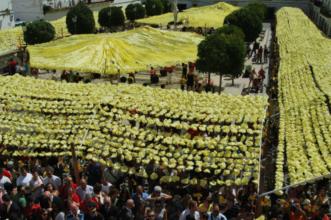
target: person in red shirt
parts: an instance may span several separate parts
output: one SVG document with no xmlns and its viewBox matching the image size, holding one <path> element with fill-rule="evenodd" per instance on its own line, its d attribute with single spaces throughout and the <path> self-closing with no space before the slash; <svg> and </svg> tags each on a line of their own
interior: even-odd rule
<svg viewBox="0 0 331 220">
<path fill-rule="evenodd" d="M 69 187 L 67 192 L 68 198 L 67 196 L 68 201 L 78 203 L 76 204 L 80 204 L 81 200 L 80 202 L 80 198 L 76 192 L 76 190 L 74 188 L 70 187 Z"/>
<path fill-rule="evenodd" d="M 260 71 L 259 69 L 258 75 L 259 79 L 264 80 L 265 78 L 265 72 L 263 68 L 263 66 L 262 64 Z"/>
<path fill-rule="evenodd" d="M 63 199 L 66 199 L 68 196 L 68 188 L 72 188 L 72 189 L 76 190 L 77 186 L 77 184 L 73 182 L 73 180 L 71 176 L 67 176 L 64 180 L 63 183 L 64 181 L 64 183 L 61 189 L 60 190 L 60 194 Z"/>
<path fill-rule="evenodd" d="M 11 171 L 6 170 L 8 169 L 2 168 L 2 175 L 7 177 L 12 181 L 13 176 L 12 175 L 10 172 Z"/>
<path fill-rule="evenodd" d="M 98 211 L 100 207 L 98 203 L 97 204 L 96 202 L 96 198 L 91 196 L 90 194 L 87 194 L 84 200 L 80 202 L 80 207 L 79 205 L 80 209 L 84 212 L 82 213 L 87 213 L 88 211 L 88 204 L 92 202 L 95 203 L 96 203 L 96 210 L 97 209 Z"/>
<path fill-rule="evenodd" d="M 299 201 L 295 201 L 291 206 L 290 216 L 290 220 L 306 220 L 307 218 L 306 219 L 306 214 L 303 209 L 302 209 Z"/>
</svg>

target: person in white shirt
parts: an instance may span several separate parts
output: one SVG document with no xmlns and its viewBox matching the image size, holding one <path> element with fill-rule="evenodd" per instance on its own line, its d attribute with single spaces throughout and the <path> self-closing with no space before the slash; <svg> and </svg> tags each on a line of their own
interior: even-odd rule
<svg viewBox="0 0 331 220">
<path fill-rule="evenodd" d="M 55 188 L 57 190 L 61 187 L 62 183 L 60 178 L 57 176 L 53 175 L 54 171 L 54 169 L 50 166 L 48 166 L 46 170 L 46 175 L 48 175 L 44 178 L 43 183 L 45 185 L 50 184 L 48 183 L 52 184 Z"/>
<path fill-rule="evenodd" d="M 27 172 L 27 169 L 24 167 L 23 166 L 20 170 L 20 176 L 17 178 L 16 183 L 17 186 L 22 186 L 29 187 L 30 183 L 30 182 L 32 179 L 32 174 Z"/>
<path fill-rule="evenodd" d="M 34 201 L 34 199 L 38 197 L 42 194 L 43 188 L 42 189 L 43 183 L 43 182 L 36 169 L 32 173 L 32 178 L 29 185 L 32 192 L 31 198 L 32 196 L 32 201 Z"/>
<path fill-rule="evenodd" d="M 112 185 L 112 184 L 104 179 L 102 181 L 102 192 L 103 192 L 108 195 L 109 193 L 110 188 Z"/>
<path fill-rule="evenodd" d="M 208 220 L 227 220 L 227 219 L 221 212 L 220 214 L 220 209 L 218 204 L 214 203 L 213 205 L 212 212 L 209 212 L 208 215 Z"/>
<path fill-rule="evenodd" d="M 5 177 L 2 173 L 2 169 L 0 169 L 0 187 L 2 187 L 3 188 L 5 183 L 11 183 L 10 179 L 6 176 Z"/>
<path fill-rule="evenodd" d="M 200 215 L 198 211 L 198 206 L 196 201 L 192 200 L 189 203 L 189 207 L 184 210 L 181 214 L 179 220 L 185 220 L 189 219 L 200 220 Z"/>
<path fill-rule="evenodd" d="M 82 201 L 83 200 L 84 200 L 87 194 L 91 195 L 92 196 L 94 192 L 93 187 L 89 185 L 87 185 L 87 183 L 86 179 L 81 179 L 81 181 L 80 186 L 77 187 L 76 192 Z"/>
</svg>

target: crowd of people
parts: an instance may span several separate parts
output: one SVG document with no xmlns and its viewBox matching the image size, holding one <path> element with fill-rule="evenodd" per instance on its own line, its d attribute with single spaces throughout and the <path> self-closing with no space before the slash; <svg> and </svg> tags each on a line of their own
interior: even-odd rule
<svg viewBox="0 0 331 220">
<path fill-rule="evenodd" d="M 172 77 L 176 70 L 181 71 L 180 79 L 179 84 L 180 82 L 180 89 L 183 90 L 200 92 L 204 90 L 207 91 L 214 91 L 215 89 L 213 85 L 213 81 L 211 79 L 209 83 L 208 84 L 208 79 L 203 77 L 202 76 L 202 75 L 197 74 L 196 70 L 195 63 L 191 62 L 187 63 L 182 63 L 180 67 L 170 66 L 172 67 L 166 67 L 159 69 L 160 73 L 158 74 L 156 69 L 153 67 L 151 67 L 149 72 L 150 76 L 150 83 L 153 84 L 158 84 L 160 81 L 160 77 L 167 77 L 166 79 L 166 83 L 161 85 L 161 88 L 165 88 L 165 85 L 169 85 L 173 84 Z"/>
<path fill-rule="evenodd" d="M 259 64 L 266 63 L 268 62 L 269 52 L 267 45 L 262 46 L 259 42 L 255 41 L 254 43 L 249 46 L 248 53 L 248 57 L 251 58 L 252 58 L 252 62 L 255 63 Z"/>
<path fill-rule="evenodd" d="M 75 180 L 69 161 L 62 158 L 58 159 L 52 158 L 48 160 L 32 159 L 18 162 L 1 160 L 4 162 L 1 167 L 0 178 L 0 219 L 113 219 L 123 220 L 144 219 L 152 220 L 157 219 L 178 219 L 182 220 L 193 219 L 213 219 L 223 220 L 241 215 L 252 215 L 254 209 L 253 198 L 254 184 L 248 187 L 235 189 L 224 187 L 213 191 L 197 186 L 161 185 L 156 181 L 148 180 L 133 176 L 128 176 L 112 171 L 108 168 L 103 168 L 100 164 L 92 162 L 82 165 L 79 182 Z M 244 208 L 240 210 L 238 202 L 242 203 Z"/>
<path fill-rule="evenodd" d="M 161 184 L 156 180 L 150 180 L 131 175 L 125 175 L 94 162 L 83 163 L 80 168 L 80 180 L 76 181 L 69 158 L 29 159 L 25 158 L 24 160 L 2 160 L 0 176 L 0 219 L 19 220 L 27 219 L 40 220 L 62 220 L 66 219 L 93 220 L 103 219 L 116 220 L 213 220 L 240 219 L 248 220 L 256 218 L 258 213 L 262 213 L 265 219 L 314 220 L 329 220 L 328 216 L 330 205 L 328 196 L 330 185 L 328 181 L 323 181 L 305 186 L 287 190 L 285 194 L 281 196 L 272 195 L 259 198 L 257 192 L 255 183 L 251 182 L 246 186 L 237 186 L 212 188 L 199 186 L 172 184 Z"/>
</svg>

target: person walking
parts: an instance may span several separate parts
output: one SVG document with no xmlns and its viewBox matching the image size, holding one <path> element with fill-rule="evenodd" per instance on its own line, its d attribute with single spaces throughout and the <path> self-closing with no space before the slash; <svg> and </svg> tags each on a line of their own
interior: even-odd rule
<svg viewBox="0 0 331 220">
<path fill-rule="evenodd" d="M 186 80 L 187 76 L 187 64 L 183 63 L 182 64 L 182 78 L 185 78 Z"/>
<path fill-rule="evenodd" d="M 258 50 L 257 57 L 257 61 L 255 62 L 259 63 L 262 63 L 263 49 L 261 45 Z"/>
<path fill-rule="evenodd" d="M 254 80 L 257 76 L 255 69 L 256 68 L 253 68 L 250 74 L 249 78 L 249 82 L 248 86 L 249 88 L 252 84 Z"/>
<path fill-rule="evenodd" d="M 187 83 L 186 81 L 187 85 L 187 91 L 192 90 L 193 90 L 194 86 L 194 77 L 195 79 L 193 72 L 189 72 L 189 74 L 187 76 Z"/>
<path fill-rule="evenodd" d="M 264 63 L 267 63 L 268 61 L 269 52 L 267 46 L 268 45 L 265 45 L 263 51 Z"/>
</svg>

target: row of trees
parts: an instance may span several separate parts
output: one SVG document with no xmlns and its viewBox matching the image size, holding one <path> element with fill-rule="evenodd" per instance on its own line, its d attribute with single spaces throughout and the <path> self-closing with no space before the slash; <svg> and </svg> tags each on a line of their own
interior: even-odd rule
<svg viewBox="0 0 331 220">
<path fill-rule="evenodd" d="M 219 93 L 221 93 L 223 74 L 232 77 L 232 86 L 234 83 L 234 79 L 241 75 L 244 67 L 246 52 L 245 40 L 248 43 L 256 40 L 262 30 L 262 22 L 265 18 L 267 10 L 266 5 L 259 3 L 251 3 L 245 7 L 230 14 L 224 20 L 224 26 L 218 29 L 212 34 L 208 36 L 199 44 L 198 49 L 197 70 L 208 73 L 208 85 L 210 85 L 210 74 L 213 73 L 220 75 L 220 80 Z"/>
<path fill-rule="evenodd" d="M 98 20 L 100 26 L 110 29 L 116 27 L 123 26 L 125 23 L 125 16 L 128 20 L 133 21 L 137 19 L 144 18 L 146 15 L 151 16 L 157 15 L 171 11 L 171 3 L 167 0 L 147 0 L 144 7 L 142 4 L 138 3 L 128 5 L 125 10 L 125 15 L 121 7 L 108 7 L 104 8 L 99 11 Z M 67 12 L 66 22 L 68 30 L 71 34 L 86 34 L 95 32 L 95 22 L 92 10 L 82 2 L 81 2 Z M 44 43 L 53 40 L 55 36 L 55 31 L 53 26 L 48 21 L 40 20 L 28 24 L 24 33 L 24 39 L 26 43 L 31 44 Z"/>
</svg>

